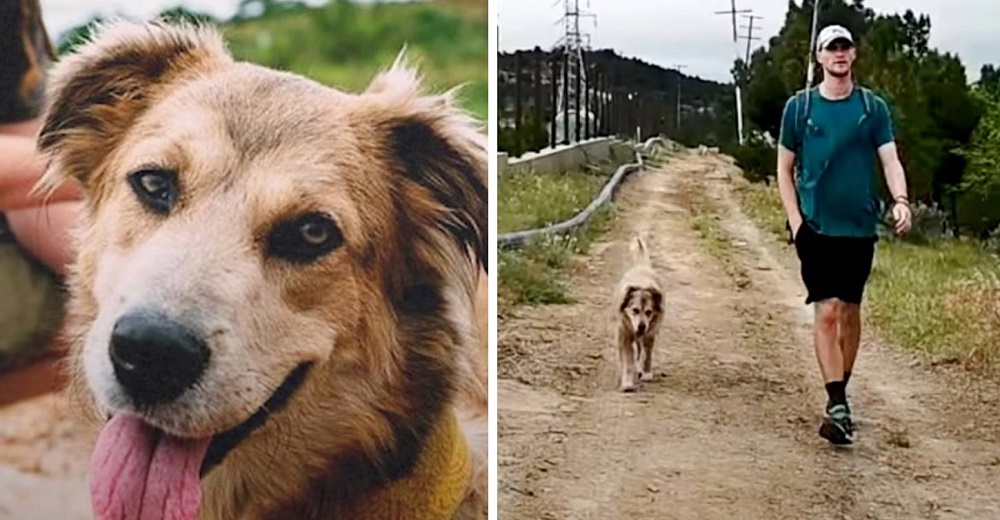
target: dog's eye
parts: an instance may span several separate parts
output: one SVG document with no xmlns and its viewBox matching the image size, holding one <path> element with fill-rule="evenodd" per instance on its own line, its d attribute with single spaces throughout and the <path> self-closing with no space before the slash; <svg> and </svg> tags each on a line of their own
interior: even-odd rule
<svg viewBox="0 0 1000 520">
<path fill-rule="evenodd" d="M 309 263 L 339 247 L 343 242 L 343 236 L 339 227 L 329 216 L 321 213 L 310 213 L 297 218 L 278 223 L 272 230 L 268 239 L 267 255 L 278 257 L 294 263 Z"/>
<path fill-rule="evenodd" d="M 128 180 L 133 190 L 141 201 L 151 210 L 157 213 L 168 214 L 176 202 L 177 196 L 176 172 L 166 170 L 148 169 L 138 171 L 129 175 Z"/>
<path fill-rule="evenodd" d="M 640 311 L 636 308 L 633 308 L 632 311 L 634 315 L 638 315 Z"/>
<path fill-rule="evenodd" d="M 652 311 L 648 309 L 646 311 L 645 309 L 645 314 L 648 318 L 649 317 L 652 315 Z"/>
</svg>

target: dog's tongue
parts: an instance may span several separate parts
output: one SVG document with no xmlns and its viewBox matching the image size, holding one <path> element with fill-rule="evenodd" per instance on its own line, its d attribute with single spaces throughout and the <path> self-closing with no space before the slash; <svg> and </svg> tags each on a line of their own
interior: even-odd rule
<svg viewBox="0 0 1000 520">
<path fill-rule="evenodd" d="M 194 440 L 181 439 L 159 433 L 138 418 L 119 412 L 103 427 L 92 455 L 90 485 L 93 509 L 97 520 L 193 520 L 198 516 L 201 501 L 200 468 L 210 442 L 210 437 Z"/>
</svg>

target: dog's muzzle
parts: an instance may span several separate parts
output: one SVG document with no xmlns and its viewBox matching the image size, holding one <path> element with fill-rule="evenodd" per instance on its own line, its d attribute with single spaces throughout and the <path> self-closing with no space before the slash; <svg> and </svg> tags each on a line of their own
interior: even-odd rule
<svg viewBox="0 0 1000 520">
<path fill-rule="evenodd" d="M 174 400 L 199 381 L 207 366 L 210 352 L 204 341 L 184 326 L 160 314 L 146 311 L 126 313 L 115 322 L 110 341 L 110 356 L 116 378 L 128 396 L 138 408 L 166 403 Z"/>
</svg>

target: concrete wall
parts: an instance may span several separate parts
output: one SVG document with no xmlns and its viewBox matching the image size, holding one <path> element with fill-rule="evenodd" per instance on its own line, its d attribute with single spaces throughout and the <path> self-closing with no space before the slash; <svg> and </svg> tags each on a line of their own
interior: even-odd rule
<svg viewBox="0 0 1000 520">
<path fill-rule="evenodd" d="M 507 154 L 502 152 L 498 154 L 498 176 L 517 170 L 532 170 L 542 172 L 556 172 L 577 169 L 586 164 L 610 159 L 612 155 L 611 147 L 615 139 L 610 137 L 598 137 L 570 145 L 559 145 L 554 148 L 547 148 L 537 152 L 529 152 L 516 159 L 509 158 Z"/>
</svg>

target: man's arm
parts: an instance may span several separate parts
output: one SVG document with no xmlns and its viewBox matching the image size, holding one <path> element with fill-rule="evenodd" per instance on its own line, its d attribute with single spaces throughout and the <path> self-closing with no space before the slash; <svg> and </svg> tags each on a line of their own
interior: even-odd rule
<svg viewBox="0 0 1000 520">
<path fill-rule="evenodd" d="M 910 229 L 912 216 L 907 193 L 907 185 L 904 168 L 899 158 L 898 150 L 895 141 L 895 131 L 888 106 L 883 99 L 878 99 L 878 120 L 879 124 L 876 128 L 876 140 L 877 152 L 883 171 L 887 185 L 893 199 L 892 213 L 895 224 L 895 232 L 899 235 L 906 233 Z"/>
<path fill-rule="evenodd" d="M 798 203 L 794 177 L 794 165 L 796 154 L 779 143 L 777 153 L 777 178 L 780 196 L 793 236 L 797 234 L 799 227 L 802 223 L 802 219 Z"/>
<path fill-rule="evenodd" d="M 884 144 L 878 148 L 878 154 L 883 170 L 887 185 L 894 201 L 908 201 L 907 190 L 907 186 L 904 168 L 899 158 L 897 147 L 893 140 Z"/>
<path fill-rule="evenodd" d="M 786 213 L 793 239 L 797 233 L 802 220 L 797 198 L 794 175 L 794 169 L 796 154 L 793 150 L 797 149 L 796 145 L 795 126 L 795 98 L 791 97 L 786 103 L 783 112 L 779 138 L 777 148 L 777 158 L 776 173 L 781 201 Z"/>
</svg>

